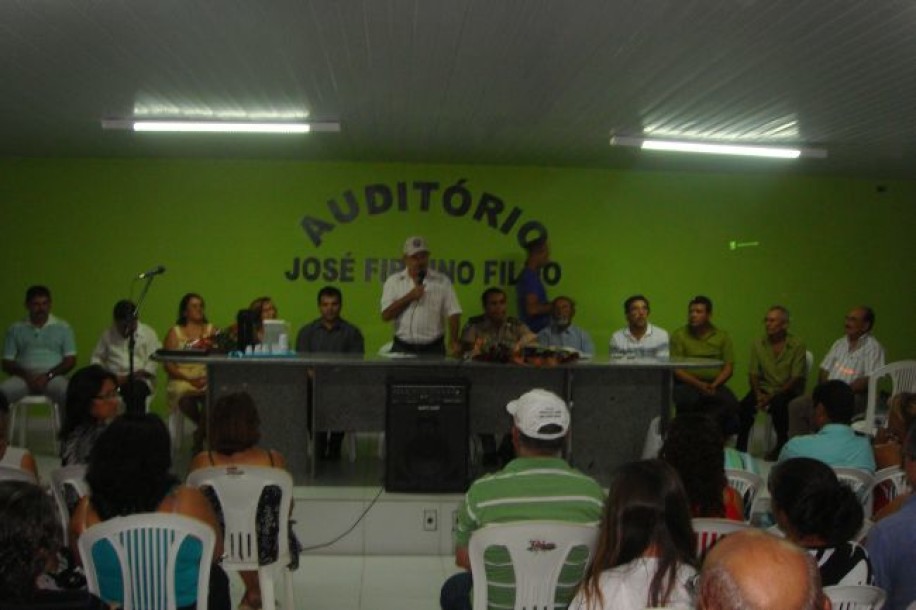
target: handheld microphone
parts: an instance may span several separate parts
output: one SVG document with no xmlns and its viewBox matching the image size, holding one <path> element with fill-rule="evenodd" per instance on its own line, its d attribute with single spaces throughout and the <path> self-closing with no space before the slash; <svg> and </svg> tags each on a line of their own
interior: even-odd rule
<svg viewBox="0 0 916 610">
<path fill-rule="evenodd" d="M 418 284 L 423 285 L 426 277 L 427 275 L 427 271 L 425 268 L 421 268 L 417 273 L 417 276 Z"/>
<path fill-rule="evenodd" d="M 159 265 L 155 267 L 138 275 L 136 279 L 145 279 L 156 275 L 163 274 L 166 270 L 165 266 Z"/>
</svg>

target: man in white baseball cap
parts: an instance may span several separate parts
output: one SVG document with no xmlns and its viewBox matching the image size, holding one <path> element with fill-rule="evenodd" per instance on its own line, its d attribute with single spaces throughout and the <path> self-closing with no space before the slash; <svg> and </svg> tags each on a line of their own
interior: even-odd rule
<svg viewBox="0 0 916 610">
<path fill-rule="evenodd" d="M 404 353 L 446 355 L 445 334 L 446 321 L 449 329 L 449 352 L 457 355 L 460 351 L 459 333 L 460 319 L 462 311 L 453 287 L 447 276 L 429 268 L 429 250 L 426 240 L 421 236 L 412 236 L 407 238 L 402 249 L 405 269 L 386 278 L 381 299 L 381 316 L 383 320 L 393 322 L 394 332 L 392 351 Z"/>
<path fill-rule="evenodd" d="M 484 476 L 472 484 L 459 511 L 454 537 L 457 565 L 469 571 L 468 543 L 473 532 L 489 524 L 536 520 L 562 521 L 598 526 L 605 498 L 603 490 L 594 479 L 569 466 L 561 455 L 571 423 L 570 413 L 565 402 L 554 393 L 544 389 L 534 389 L 507 403 L 507 410 L 513 417 L 512 437 L 517 457 L 511 461 L 501 470 Z M 470 609 L 471 574 L 466 570 L 452 576 L 443 584 L 439 603 L 444 610 Z M 512 605 L 510 600 L 494 592 L 489 600 L 492 605 Z M 558 602 L 568 603 L 575 592 L 574 586 L 569 592 L 569 598 Z"/>
</svg>

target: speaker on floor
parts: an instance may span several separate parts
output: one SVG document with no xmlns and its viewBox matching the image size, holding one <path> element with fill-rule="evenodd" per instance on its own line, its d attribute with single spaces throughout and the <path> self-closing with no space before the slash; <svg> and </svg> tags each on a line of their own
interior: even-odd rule
<svg viewBox="0 0 916 610">
<path fill-rule="evenodd" d="M 466 379 L 401 379 L 388 381 L 386 404 L 386 441 L 385 490 L 392 492 L 465 492 L 469 484 L 468 443 L 469 426 L 468 403 L 468 384 Z"/>
</svg>

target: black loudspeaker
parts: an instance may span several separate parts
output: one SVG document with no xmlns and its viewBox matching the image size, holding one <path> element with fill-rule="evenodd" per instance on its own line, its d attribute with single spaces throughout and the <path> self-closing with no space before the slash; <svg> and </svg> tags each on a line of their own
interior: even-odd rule
<svg viewBox="0 0 916 610">
<path fill-rule="evenodd" d="M 463 379 L 423 379 L 419 380 L 390 380 L 387 385 L 385 490 L 392 492 L 465 492 L 469 484 L 468 443 L 469 426 L 468 403 L 468 382 Z"/>
</svg>

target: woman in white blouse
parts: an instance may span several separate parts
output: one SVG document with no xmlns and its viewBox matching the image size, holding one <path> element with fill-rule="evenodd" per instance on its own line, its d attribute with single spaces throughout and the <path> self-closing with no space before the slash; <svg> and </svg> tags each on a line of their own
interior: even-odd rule
<svg viewBox="0 0 916 610">
<path fill-rule="evenodd" d="M 642 610 L 648 607 L 693 608 L 693 602 L 688 583 L 696 573 L 695 543 L 687 497 L 679 478 L 673 468 L 663 461 L 655 459 L 624 464 L 616 473 L 610 488 L 594 560 L 569 609 L 574 610 Z"/>
</svg>

